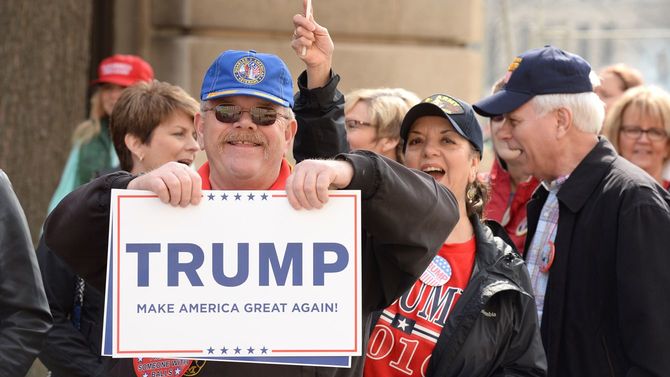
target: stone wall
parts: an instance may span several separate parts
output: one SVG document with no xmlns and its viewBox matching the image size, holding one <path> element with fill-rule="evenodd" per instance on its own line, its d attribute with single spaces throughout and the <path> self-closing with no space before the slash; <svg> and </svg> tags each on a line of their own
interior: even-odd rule
<svg viewBox="0 0 670 377">
<path fill-rule="evenodd" d="M 437 92 L 446 92 L 469 101 L 478 99 L 482 85 L 482 55 L 480 48 L 483 30 L 483 11 L 481 1 L 427 0 L 408 1 L 400 0 L 355 0 L 317 1 L 313 2 L 315 19 L 329 30 L 335 42 L 334 68 L 342 77 L 341 88 L 343 92 L 362 87 L 404 87 L 424 97 Z M 197 97 L 204 72 L 213 59 L 222 51 L 228 49 L 249 49 L 276 54 L 284 58 L 295 77 L 302 69 L 301 63 L 290 48 L 293 15 L 302 12 L 302 0 L 117 0 L 117 15 L 116 51 L 142 54 L 152 63 L 159 79 L 180 85 Z"/>
</svg>

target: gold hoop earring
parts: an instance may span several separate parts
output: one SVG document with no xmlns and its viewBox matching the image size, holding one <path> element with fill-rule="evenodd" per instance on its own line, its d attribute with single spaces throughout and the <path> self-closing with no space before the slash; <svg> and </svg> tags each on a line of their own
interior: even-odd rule
<svg viewBox="0 0 670 377">
<path fill-rule="evenodd" d="M 466 192 L 467 199 L 472 202 L 475 198 L 477 193 L 477 190 L 475 186 L 474 185 L 470 185 Z"/>
</svg>

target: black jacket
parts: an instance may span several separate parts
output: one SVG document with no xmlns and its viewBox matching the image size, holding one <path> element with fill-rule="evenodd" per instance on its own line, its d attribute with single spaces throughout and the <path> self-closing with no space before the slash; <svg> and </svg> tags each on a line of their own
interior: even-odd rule
<svg viewBox="0 0 670 377">
<path fill-rule="evenodd" d="M 430 262 L 446 237 L 458 220 L 457 202 L 450 192 L 427 175 L 410 170 L 401 165 L 370 152 L 358 152 L 339 156 L 354 166 L 354 178 L 347 189 L 357 189 L 362 191 L 361 218 L 363 251 L 362 256 L 362 295 L 364 350 L 366 346 L 372 312 L 386 307 L 413 284 Z M 104 289 L 104 272 L 106 267 L 110 193 L 111 188 L 125 188 L 133 177 L 124 171 L 103 177 L 83 186 L 66 197 L 47 219 L 44 232 L 47 245 L 70 265 L 74 271 L 99 289 Z M 361 376 L 364 357 L 353 357 L 351 368 L 324 368 L 217 362 L 207 362 L 197 377 L 224 376 Z M 133 376 L 131 362 L 119 362 L 116 368 L 110 372 L 111 376 Z"/>
<path fill-rule="evenodd" d="M 75 299 L 79 278 L 57 255 L 47 248 L 42 236 L 37 249 L 37 256 L 49 304 L 54 320 L 53 326 L 49 332 L 44 347 L 39 355 L 40 360 L 52 373 L 52 377 L 80 377 L 105 376 L 106 371 L 113 362 L 111 358 L 101 356 L 102 325 L 103 319 L 104 297 L 101 292 L 87 284 L 83 286 L 82 303 L 77 309 L 75 305 Z M 79 330 L 73 325 L 72 318 L 75 314 L 75 310 L 79 310 L 80 322 Z"/>
<path fill-rule="evenodd" d="M 30 235 L 24 213 L 5 173 L 0 170 L 0 377 L 13 377 L 25 375 L 42 347 L 52 321 Z"/>
<path fill-rule="evenodd" d="M 476 246 L 475 264 L 470 281 L 447 320 L 433 350 L 426 376 L 456 377 L 499 376 L 545 376 L 547 367 L 546 359 L 540 337 L 535 303 L 526 266 L 516 251 L 499 237 L 494 237 L 490 228 L 482 224 L 474 215 L 470 220 L 475 228 Z M 510 243 L 503 229 L 496 223 L 489 223 L 490 227 Z"/>
<path fill-rule="evenodd" d="M 334 158 L 337 154 L 349 152 L 349 148 L 346 138 L 346 131 L 344 127 L 344 96 L 336 89 L 340 80 L 339 76 L 331 73 L 331 79 L 323 88 L 307 89 L 307 78 L 304 71 L 297 80 L 299 91 L 296 95 L 294 109 L 298 127 L 294 142 L 293 154 L 296 161 L 299 162 L 305 159 L 318 158 Z"/>
<path fill-rule="evenodd" d="M 556 251 L 549 277 L 541 326 L 541 333 L 547 356 L 550 376 L 669 376 L 670 369 L 670 194 L 643 171 L 618 155 L 608 141 L 602 138 L 570 175 L 557 194 L 559 202 L 559 220 L 555 242 Z M 528 246 L 536 230 L 540 212 L 548 193 L 541 185 L 528 205 Z"/>
<path fill-rule="evenodd" d="M 104 301 L 104 295 L 77 276 L 59 257 L 48 248 L 42 235 L 36 250 L 37 258 L 41 272 L 45 290 L 54 322 L 52 327 L 48 334 L 46 342 L 38 357 L 51 373 L 51 377 L 104 377 L 109 368 L 117 362 L 113 358 L 101 356 L 101 347 Z M 75 300 L 77 296 L 77 285 L 80 281 L 83 285 L 81 294 L 83 301 L 80 305 L 75 305 Z M 118 171 L 120 167 L 114 167 L 96 173 L 96 177 Z M 80 326 L 76 329 L 72 318 L 76 315 L 74 311 L 79 311 L 80 321 Z"/>
</svg>

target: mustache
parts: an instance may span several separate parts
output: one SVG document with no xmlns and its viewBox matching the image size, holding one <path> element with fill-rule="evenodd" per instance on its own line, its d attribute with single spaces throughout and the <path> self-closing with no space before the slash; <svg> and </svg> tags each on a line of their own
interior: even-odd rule
<svg viewBox="0 0 670 377">
<path fill-rule="evenodd" d="M 266 139 L 262 134 L 258 132 L 239 130 L 232 130 L 232 131 L 222 135 L 219 140 L 219 144 L 222 146 L 228 143 L 235 142 L 245 142 L 257 144 L 261 146 L 265 147 L 269 144 Z"/>
</svg>

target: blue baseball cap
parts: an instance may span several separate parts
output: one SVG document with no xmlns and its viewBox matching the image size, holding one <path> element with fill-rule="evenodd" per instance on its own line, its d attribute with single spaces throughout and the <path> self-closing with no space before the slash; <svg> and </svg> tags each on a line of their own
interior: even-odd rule
<svg viewBox="0 0 670 377">
<path fill-rule="evenodd" d="M 552 46 L 546 46 L 542 48 L 529 50 L 520 55 L 509 65 L 505 80 L 505 85 L 502 90 L 473 104 L 474 110 L 479 114 L 486 117 L 492 117 L 514 111 L 536 95 L 547 94 L 575 93 L 592 92 L 593 87 L 589 76 L 592 70 L 590 64 L 581 57 Z"/>
<path fill-rule="evenodd" d="M 258 53 L 254 50 L 246 51 L 227 50 L 219 55 L 206 72 L 201 89 L 200 99 L 204 101 L 228 96 L 245 95 L 262 98 L 285 107 L 293 107 L 294 103 L 293 94 L 293 80 L 286 64 L 277 55 Z"/>
<path fill-rule="evenodd" d="M 457 98 L 442 94 L 434 94 L 411 108 L 404 117 L 401 127 L 400 134 L 403 140 L 403 153 L 406 149 L 407 143 L 407 137 L 414 122 L 419 118 L 426 116 L 435 116 L 442 117 L 448 120 L 459 134 L 470 142 L 480 154 L 483 153 L 483 139 L 482 130 L 480 125 L 471 106 L 467 103 Z"/>
</svg>

